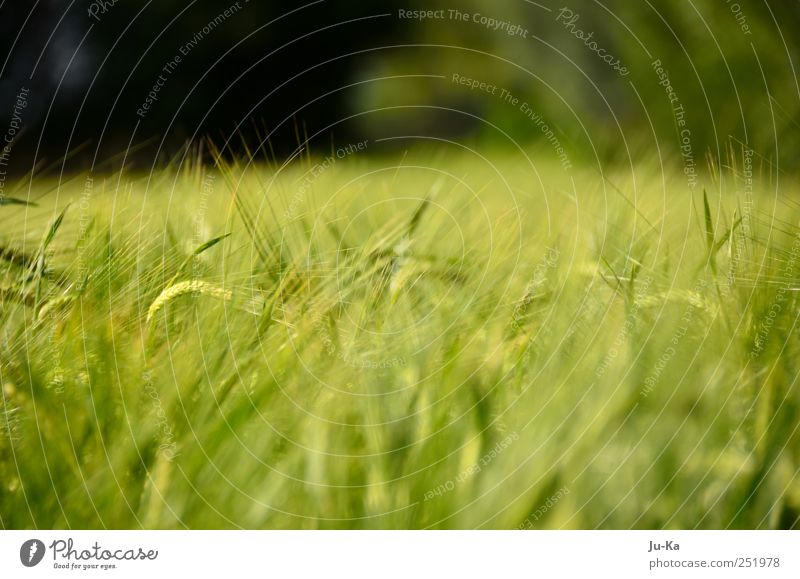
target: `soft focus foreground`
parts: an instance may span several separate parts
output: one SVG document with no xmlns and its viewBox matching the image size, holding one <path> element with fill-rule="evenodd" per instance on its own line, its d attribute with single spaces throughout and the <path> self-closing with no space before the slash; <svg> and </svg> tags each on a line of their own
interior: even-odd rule
<svg viewBox="0 0 800 579">
<path fill-rule="evenodd" d="M 0 523 L 3 527 L 288 528 L 767 528 L 796 526 L 799 514 L 797 291 L 800 287 L 800 212 L 781 184 L 744 178 L 753 159 L 732 154 L 729 168 L 711 168 L 702 187 L 689 191 L 683 172 L 655 165 L 610 174 L 538 164 L 521 154 L 488 158 L 417 153 L 401 158 L 360 158 L 356 149 L 280 169 L 264 165 L 184 163 L 181 170 L 75 178 L 65 183 L 34 181 L 31 197 L 38 206 L 2 205 L 2 320 L 0 436 Z"/>
</svg>

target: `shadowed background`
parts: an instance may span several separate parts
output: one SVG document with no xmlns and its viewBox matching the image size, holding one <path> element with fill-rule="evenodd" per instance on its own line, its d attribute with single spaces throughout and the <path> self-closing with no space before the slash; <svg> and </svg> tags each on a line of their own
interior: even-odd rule
<svg viewBox="0 0 800 579">
<path fill-rule="evenodd" d="M 658 142 L 676 143 L 675 117 L 651 62 L 660 59 L 685 110 L 695 155 L 723 158 L 726 144 L 738 141 L 756 149 L 764 162 L 782 161 L 781 169 L 795 169 L 799 91 L 794 67 L 798 54 L 800 11 L 798 2 L 652 1 L 639 2 L 579 0 L 533 3 L 522 0 L 442 2 L 413 0 L 358 3 L 332 0 L 311 2 L 155 2 L 103 2 L 42 0 L 32 3 L 0 2 L 1 112 L 5 129 L 12 116 L 16 96 L 23 87 L 31 90 L 23 117 L 24 133 L 9 164 L 12 172 L 28 172 L 35 161 L 47 163 L 71 153 L 70 167 L 78 170 L 128 151 L 127 161 L 146 168 L 201 135 L 220 139 L 238 132 L 233 151 L 242 153 L 242 137 L 252 147 L 267 137 L 280 156 L 290 151 L 309 134 L 312 146 L 328 150 L 332 141 L 389 136 L 398 130 L 447 137 L 495 138 L 489 122 L 524 142 L 543 140 L 542 134 L 519 122 L 519 111 L 502 100 L 450 82 L 454 72 L 509 90 L 546 118 L 573 158 L 623 159 L 639 151 L 654 151 Z M 575 28 L 587 33 L 630 72 L 623 78 L 574 36 Z M 165 77 L 145 115 L 138 114 L 166 65 L 177 56 L 182 60 Z M 397 17 L 400 10 L 445 10 L 445 18 L 421 20 Z M 525 34 L 495 30 L 471 18 L 476 14 L 518 26 Z M 563 7 L 580 16 L 569 30 L 556 18 Z M 467 21 L 454 18 L 446 11 L 455 8 L 471 16 Z"/>
</svg>

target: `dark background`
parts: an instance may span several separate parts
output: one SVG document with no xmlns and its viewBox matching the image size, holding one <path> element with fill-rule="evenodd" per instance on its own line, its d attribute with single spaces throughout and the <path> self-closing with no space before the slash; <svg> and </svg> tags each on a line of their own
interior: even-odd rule
<svg viewBox="0 0 800 579">
<path fill-rule="evenodd" d="M 237 129 L 249 139 L 284 124 L 271 136 L 272 145 L 284 150 L 297 144 L 296 129 L 316 130 L 335 120 L 346 105 L 342 92 L 309 104 L 309 100 L 339 87 L 359 65 L 352 56 L 292 78 L 323 61 L 389 40 L 397 23 L 387 18 L 372 18 L 367 23 L 346 21 L 376 14 L 376 9 L 365 10 L 351 2 L 324 2 L 284 15 L 303 5 L 289 2 L 240 2 L 242 8 L 207 34 L 168 77 L 144 120 L 136 115 L 164 66 L 198 32 L 233 3 L 198 0 L 194 2 L 138 2 L 120 0 L 96 21 L 87 14 L 91 2 L 79 1 L 67 10 L 68 2 L 44 0 L 31 11 L 29 2 L 5 2 L 1 10 L 3 54 L 8 56 L 2 76 L 3 113 L 10 110 L 20 86 L 32 89 L 25 117 L 27 133 L 16 148 L 15 155 L 29 157 L 38 147 L 39 155 L 53 159 L 70 152 L 84 161 L 97 153 L 98 163 L 128 149 L 130 140 L 139 152 L 132 157 L 140 160 L 155 153 L 164 137 L 162 154 L 169 155 L 195 135 L 228 136 Z"/>
<path fill-rule="evenodd" d="M 643 2 L 575 0 L 566 5 L 580 15 L 579 28 L 593 32 L 598 43 L 625 62 L 632 74 L 623 80 L 553 19 L 553 13 L 522 0 L 458 1 L 301 2 L 241 0 L 242 9 L 211 31 L 170 75 L 144 120 L 136 115 L 163 67 L 196 33 L 233 3 L 228 0 L 183 2 L 119 0 L 95 21 L 88 13 L 91 1 L 0 2 L 0 131 L 5 132 L 19 87 L 30 88 L 29 105 L 23 113 L 24 134 L 15 142 L 10 170 L 22 173 L 67 158 L 66 169 L 118 168 L 125 152 L 127 164 L 146 169 L 175 155 L 187 144 L 208 136 L 221 145 L 229 141 L 231 155 L 254 149 L 269 136 L 270 155 L 285 157 L 309 134 L 312 148 L 329 150 L 331 142 L 344 143 L 406 131 L 503 141 L 473 114 L 500 126 L 513 138 L 533 143 L 542 138 L 500 101 L 428 76 L 457 72 L 490 81 L 515 92 L 547 116 L 562 141 L 570 147 L 573 158 L 600 155 L 610 160 L 624 158 L 632 151 L 620 151 L 620 137 L 638 144 L 635 153 L 655 148 L 655 142 L 676 143 L 674 116 L 650 65 L 652 58 L 662 58 L 689 117 L 695 154 L 723 158 L 731 144 L 748 143 L 767 162 L 788 171 L 797 169 L 800 99 L 796 70 L 800 62 L 800 3 L 794 0 L 742 1 L 737 4 L 752 34 L 744 34 L 729 1 L 713 0 Z M 519 23 L 530 31 L 529 39 L 513 37 L 469 22 L 404 20 L 397 17 L 398 8 L 456 8 Z M 539 3 L 556 12 L 562 3 L 545 0 Z M 470 114 L 448 113 L 450 107 Z"/>
</svg>

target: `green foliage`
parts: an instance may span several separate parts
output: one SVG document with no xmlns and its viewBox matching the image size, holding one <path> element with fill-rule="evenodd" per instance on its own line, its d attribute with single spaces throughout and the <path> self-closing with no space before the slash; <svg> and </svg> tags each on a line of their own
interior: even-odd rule
<svg viewBox="0 0 800 579">
<path fill-rule="evenodd" d="M 27 242 L 40 246 L 33 258 L 14 248 L 1 262 L 8 295 L 22 296 L 21 285 L 37 285 L 36 300 L 3 298 L 0 358 L 0 524 L 5 528 L 477 528 L 773 528 L 797 526 L 800 504 L 796 474 L 800 466 L 797 313 L 800 243 L 797 206 L 780 199 L 785 225 L 759 236 L 753 224 L 774 207 L 741 208 L 734 177 L 713 184 L 713 201 L 704 194 L 701 220 L 692 196 L 675 193 L 666 212 L 661 183 L 634 190 L 633 176 L 615 176 L 619 191 L 599 192 L 596 174 L 539 165 L 547 186 L 533 186 L 523 160 L 502 155 L 489 170 L 466 158 L 422 154 L 401 170 L 343 160 L 295 198 L 305 168 L 219 166 L 156 177 L 122 176 L 125 194 L 97 194 L 48 225 L 44 208 Z M 209 199 L 198 200 L 198 175 L 216 175 Z M 180 283 L 181 299 L 163 300 L 164 292 Z M 2 247 L 25 248 L 27 239 L 3 239 Z M 641 166 L 635 182 L 646 182 L 653 168 Z M 159 313 L 147 324 L 148 312 L 160 298 Z M 682 174 L 665 185 L 681 191 Z M 59 193 L 75 200 L 84 193 L 78 189 Z M 416 166 L 441 164 L 441 174 Z"/>
<path fill-rule="evenodd" d="M 414 38 L 407 49 L 396 48 L 374 57 L 363 76 L 353 112 L 381 110 L 362 117 L 364 132 L 381 136 L 398 129 L 407 134 L 421 134 L 447 127 L 507 146 L 534 141 L 544 144 L 543 154 L 551 154 L 543 130 L 520 110 L 525 102 L 549 126 L 574 161 L 602 159 L 626 164 L 629 156 L 648 155 L 658 147 L 666 158 L 680 163 L 682 139 L 688 137 L 695 160 L 708 155 L 723 161 L 729 140 L 746 144 L 759 153 L 758 162 L 795 173 L 798 168 L 796 151 L 800 145 L 797 119 L 800 111 L 796 70 L 800 44 L 800 14 L 796 2 L 769 0 L 762 2 L 708 0 L 632 2 L 628 0 L 544 2 L 463 0 L 456 6 L 445 0 L 415 0 L 409 3 L 420 9 L 443 9 L 444 18 L 417 22 L 400 20 L 401 30 Z M 604 61 L 589 45 L 620 61 L 628 72 L 624 76 Z M 452 81 L 453 73 L 486 84 L 490 89 L 473 89 Z M 451 19 L 449 11 L 457 8 L 467 20 Z M 512 25 L 527 31 L 523 36 L 507 33 Z M 481 17 L 497 22 L 499 29 L 481 24 Z M 564 8 L 575 18 L 558 17 Z M 519 100 L 514 105 L 504 91 Z M 391 80 L 365 82 L 380 77 Z"/>
</svg>

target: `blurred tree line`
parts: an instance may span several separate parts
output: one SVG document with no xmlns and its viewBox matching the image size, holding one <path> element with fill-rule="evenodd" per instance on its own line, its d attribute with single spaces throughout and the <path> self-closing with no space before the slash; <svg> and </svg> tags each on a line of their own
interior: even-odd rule
<svg viewBox="0 0 800 579">
<path fill-rule="evenodd" d="M 74 165 L 103 161 L 135 145 L 127 160 L 145 166 L 178 150 L 188 140 L 206 134 L 221 140 L 237 131 L 231 150 L 238 153 L 267 136 L 278 154 L 290 151 L 308 135 L 316 147 L 329 148 L 331 143 L 422 132 L 447 138 L 468 136 L 500 144 L 513 139 L 525 145 L 546 139 L 521 109 L 522 103 L 547 123 L 574 159 L 620 160 L 657 151 L 680 158 L 681 129 L 688 128 L 693 156 L 701 164 L 706 155 L 723 159 L 730 144 L 747 144 L 764 160 L 788 172 L 797 169 L 800 99 L 796 68 L 800 42 L 800 2 L 793 0 L 642 0 L 559 0 L 458 0 L 388 0 L 366 3 L 331 0 L 304 2 L 242 0 L 230 16 L 219 18 L 237 2 L 202 0 L 183 2 L 118 0 L 114 2 L 42 0 L 38 3 L 5 2 L 0 6 L 1 46 L 5 62 L 0 72 L 0 98 L 7 127 L 20 87 L 31 89 L 23 120 L 27 132 L 14 144 L 17 167 L 27 171 L 33 154 L 52 160 L 71 152 Z M 453 81 L 454 74 L 498 88 L 494 93 Z M 428 10 L 430 18 L 401 17 L 399 11 Z M 610 54 L 625 67 L 624 77 L 602 58 Z M 138 113 L 158 83 L 164 77 L 144 115 Z M 164 67 L 178 55 L 182 60 L 165 75 Z M 682 106 L 679 126 L 676 105 Z"/>
<path fill-rule="evenodd" d="M 797 76 L 800 41 L 800 1 L 663 0 L 604 0 L 563 0 L 547 2 L 461 0 L 459 11 L 479 16 L 460 21 L 430 19 L 415 27 L 422 40 L 438 46 L 392 51 L 372 61 L 377 74 L 458 74 L 487 82 L 511 92 L 544 117 L 577 156 L 623 159 L 628 155 L 655 154 L 656 143 L 663 145 L 662 155 L 678 155 L 682 129 L 678 125 L 676 107 L 690 132 L 693 154 L 704 165 L 706 154 L 725 160 L 727 147 L 750 146 L 765 163 L 780 164 L 781 170 L 796 170 L 800 129 L 800 93 Z M 417 100 L 465 110 L 492 123 L 523 143 L 530 139 L 542 139 L 516 108 L 497 96 L 445 83 L 420 80 L 414 89 L 386 84 L 365 91 L 362 107 L 399 104 L 417 95 Z M 623 77 L 576 35 L 579 31 L 623 63 L 630 73 Z M 478 120 L 452 115 L 452 124 L 445 123 L 446 130 L 479 131 L 498 133 Z M 407 115 L 395 122 L 407 128 L 416 121 L 424 129 L 442 125 L 440 112 L 431 110 L 430 115 Z M 482 26 L 482 16 L 520 25 L 527 31 L 527 38 Z M 417 2 L 418 8 L 452 8 L 445 0 Z M 657 73 L 658 67 L 666 73 L 667 83 Z M 672 88 L 673 102 L 665 84 Z"/>
</svg>

